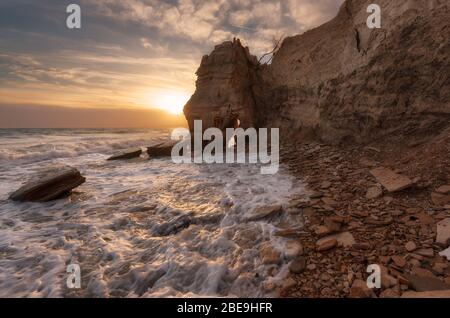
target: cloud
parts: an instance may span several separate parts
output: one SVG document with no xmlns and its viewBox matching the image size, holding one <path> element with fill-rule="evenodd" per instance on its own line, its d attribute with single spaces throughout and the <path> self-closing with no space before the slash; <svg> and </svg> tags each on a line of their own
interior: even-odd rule
<svg viewBox="0 0 450 318">
<path fill-rule="evenodd" d="M 248 46 L 253 54 L 260 55 L 271 50 L 274 41 L 282 37 L 300 33 L 318 25 L 334 16 L 343 0 L 106 0 L 80 0 L 82 15 L 82 29 L 77 31 L 68 30 L 65 25 L 66 12 L 64 2 L 56 3 L 52 0 L 33 1 L 25 0 L 4 0 L 0 6 L 0 88 L 1 102 L 58 105 L 78 107 L 152 107 L 162 92 L 192 93 L 195 88 L 195 72 L 203 55 L 209 53 L 216 44 L 238 37 Z M 31 10 L 22 10 L 25 3 Z"/>
</svg>

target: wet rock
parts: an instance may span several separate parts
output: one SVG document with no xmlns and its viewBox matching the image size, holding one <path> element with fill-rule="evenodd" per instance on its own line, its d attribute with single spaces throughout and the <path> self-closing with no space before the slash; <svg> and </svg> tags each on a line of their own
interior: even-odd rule
<svg viewBox="0 0 450 318">
<path fill-rule="evenodd" d="M 450 218 L 446 218 L 448 219 L 443 220 L 437 224 L 437 232 L 436 243 L 437 243 L 445 247 L 449 246 L 450 244 Z"/>
<path fill-rule="evenodd" d="M 289 269 L 291 273 L 295 274 L 299 274 L 303 273 L 306 269 L 307 265 L 307 258 L 302 256 L 301 256 L 297 258 L 290 264 Z"/>
<path fill-rule="evenodd" d="M 391 193 L 401 191 L 410 187 L 413 185 L 413 181 L 407 177 L 398 174 L 391 170 L 386 168 L 381 167 L 371 170 L 370 172 L 377 180 L 381 184 Z"/>
<path fill-rule="evenodd" d="M 368 189 L 366 194 L 366 198 L 370 200 L 380 198 L 383 194 L 383 192 L 381 188 L 377 186 L 376 186 Z"/>
<path fill-rule="evenodd" d="M 192 222 L 190 216 L 186 215 L 182 215 L 173 220 L 173 221 L 165 223 L 161 225 L 155 229 L 155 234 L 159 236 L 167 236 L 176 234 L 184 229 L 188 228 L 191 224 Z"/>
<path fill-rule="evenodd" d="M 150 158 L 165 157 L 170 157 L 172 152 L 172 148 L 179 142 L 176 141 L 168 141 L 147 147 L 147 152 L 150 157 Z"/>
<path fill-rule="evenodd" d="M 248 222 L 259 221 L 264 219 L 273 217 L 281 213 L 282 211 L 282 206 L 280 205 L 274 205 L 272 206 L 265 206 L 257 208 L 252 212 L 250 216 L 249 216 L 244 219 Z"/>
<path fill-rule="evenodd" d="M 292 241 L 292 240 L 287 242 L 284 250 L 283 253 L 285 257 L 285 258 L 290 259 L 302 255 L 304 251 L 303 248 L 302 244 L 298 241 Z"/>
<path fill-rule="evenodd" d="M 58 199 L 67 195 L 74 189 L 83 184 L 86 180 L 77 169 L 69 166 L 61 166 L 57 165 L 46 169 L 39 172 L 28 182 L 19 189 L 11 194 L 9 198 L 14 201 L 31 202 L 46 202 Z"/>
<path fill-rule="evenodd" d="M 134 149 L 129 149 L 122 152 L 118 154 L 114 155 L 107 159 L 109 161 L 125 160 L 130 159 L 136 158 L 140 157 L 142 153 L 142 149 L 140 148 L 132 148 Z"/>
<path fill-rule="evenodd" d="M 137 283 L 136 290 L 135 289 L 136 294 L 140 296 L 144 295 L 147 291 L 153 287 L 156 282 L 166 274 L 166 271 L 162 269 L 158 269 L 149 273 L 142 281 L 138 281 Z"/>
<path fill-rule="evenodd" d="M 278 264 L 280 261 L 280 253 L 277 251 L 275 249 L 270 243 L 267 242 L 262 244 L 259 250 L 260 257 L 265 265 L 274 264 Z"/>
</svg>

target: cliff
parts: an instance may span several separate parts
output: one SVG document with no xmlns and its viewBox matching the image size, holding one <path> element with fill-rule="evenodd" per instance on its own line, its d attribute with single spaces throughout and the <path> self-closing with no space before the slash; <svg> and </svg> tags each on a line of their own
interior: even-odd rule
<svg viewBox="0 0 450 318">
<path fill-rule="evenodd" d="M 369 29 L 365 23 L 369 14 L 365 11 L 372 0 L 347 0 L 342 6 L 337 16 L 326 24 L 300 35 L 285 38 L 271 65 L 261 65 L 238 40 L 217 46 L 209 56 L 205 56 L 198 71 L 197 90 L 184 109 L 190 124 L 194 118 L 203 119 L 205 128 L 226 122 L 230 115 L 241 119 L 245 127 L 252 126 L 279 127 L 286 133 L 312 133 L 325 141 L 335 143 L 346 141 L 364 142 L 387 134 L 409 134 L 432 130 L 440 131 L 450 123 L 450 25 L 448 21 L 450 14 L 450 3 L 446 0 L 409 0 L 399 1 L 381 0 L 377 1 L 382 10 L 382 29 Z"/>
</svg>

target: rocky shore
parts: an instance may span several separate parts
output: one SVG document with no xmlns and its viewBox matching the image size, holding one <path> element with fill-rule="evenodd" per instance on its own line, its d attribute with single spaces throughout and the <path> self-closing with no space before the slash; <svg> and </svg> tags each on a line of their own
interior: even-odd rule
<svg viewBox="0 0 450 318">
<path fill-rule="evenodd" d="M 277 234 L 301 243 L 302 247 L 296 258 L 290 265 L 290 273 L 279 290 L 280 297 L 450 297 L 450 186 L 450 158 L 450 128 L 438 135 L 418 144 L 417 140 L 392 138 L 363 146 L 332 146 L 313 141 L 300 141 L 295 145 L 285 145 L 282 152 L 282 162 L 288 163 L 290 171 L 308 184 L 309 202 L 301 198 L 293 199 L 287 213 L 303 214 L 306 225 L 301 231 L 287 228 Z M 368 265 L 377 264 L 381 267 L 381 289 L 369 289 L 366 283 Z M 385 170 L 400 178 L 383 186 L 372 172 Z M 395 190 L 395 182 L 402 187 Z M 268 285 L 266 289 L 277 288 Z"/>
</svg>

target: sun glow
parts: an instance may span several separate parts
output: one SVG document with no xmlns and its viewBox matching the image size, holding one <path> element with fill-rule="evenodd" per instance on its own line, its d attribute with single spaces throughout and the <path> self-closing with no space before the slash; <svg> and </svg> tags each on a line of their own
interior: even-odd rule
<svg viewBox="0 0 450 318">
<path fill-rule="evenodd" d="M 156 107 L 163 110 L 175 115 L 182 115 L 184 106 L 186 104 L 190 97 L 189 93 L 183 92 L 168 92 L 154 97 L 153 103 Z"/>
</svg>

